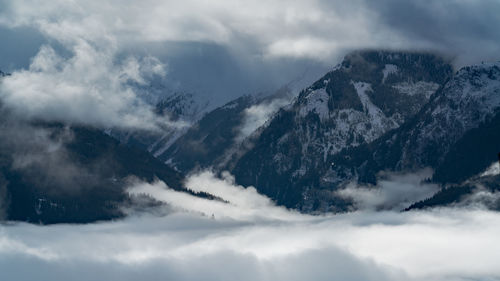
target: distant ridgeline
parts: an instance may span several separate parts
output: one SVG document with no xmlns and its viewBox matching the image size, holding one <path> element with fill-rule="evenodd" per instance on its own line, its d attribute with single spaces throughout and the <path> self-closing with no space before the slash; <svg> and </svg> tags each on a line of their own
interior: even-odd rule
<svg viewBox="0 0 500 281">
<path fill-rule="evenodd" d="M 131 176 L 147 183 L 162 179 L 171 189 L 210 199 L 215 197 L 204 193 L 195 193 L 183 187 L 183 176 L 147 153 L 121 144 L 99 130 L 83 127 L 70 127 L 59 124 L 33 123 L 24 126 L 6 119 L 4 114 L 0 119 L 0 127 L 2 131 L 0 146 L 0 205 L 3 219 L 47 224 L 54 223 L 84 223 L 123 217 L 125 208 L 132 207 L 135 203 L 125 190 L 130 184 L 129 180 Z M 154 206 L 159 203 L 151 200 L 146 202 L 148 206 Z M 48 146 L 43 142 L 51 142 Z M 9 132 L 8 137 L 3 132 Z"/>
</svg>

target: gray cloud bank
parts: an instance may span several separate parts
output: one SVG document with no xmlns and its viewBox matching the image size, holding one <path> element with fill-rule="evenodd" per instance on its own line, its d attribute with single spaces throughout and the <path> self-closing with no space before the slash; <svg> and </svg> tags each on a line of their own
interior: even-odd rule
<svg viewBox="0 0 500 281">
<path fill-rule="evenodd" d="M 277 88 L 307 71 L 318 75 L 329 65 L 336 64 L 345 53 L 353 49 L 368 48 L 432 50 L 456 58 L 457 66 L 484 60 L 498 60 L 500 36 L 498 32 L 500 3 L 494 0 L 480 1 L 447 0 L 437 2 L 421 1 L 365 0 L 343 1 L 300 0 L 296 1 L 235 1 L 223 0 L 207 2 L 192 0 L 179 2 L 154 0 L 136 1 L 80 1 L 0 0 L 0 32 L 9 42 L 2 44 L 2 52 L 13 55 L 10 60 L 5 60 L 5 67 L 15 74 L 6 80 L 0 91 L 5 103 L 28 117 L 83 123 L 96 126 L 147 127 L 160 122 L 151 113 L 151 108 L 127 83 L 131 81 L 148 82 L 144 77 L 145 57 L 169 67 L 165 82 L 171 89 L 201 92 L 220 104 L 240 95 Z M 22 39 L 26 43 L 23 51 L 9 41 Z M 17 71 L 11 67 L 24 65 L 24 70 Z M 34 56 L 29 65 L 25 56 Z"/>
<path fill-rule="evenodd" d="M 30 0 L 8 1 L 2 2 L 3 11 L 0 15 L 0 24 L 11 27 L 26 26 L 36 28 L 43 34 L 65 44 L 82 39 L 124 47 L 142 46 L 156 42 L 202 42 L 228 46 L 233 54 L 249 58 L 259 56 L 268 58 L 283 57 L 308 57 L 322 60 L 337 57 L 346 50 L 361 48 L 428 48 L 459 56 L 481 59 L 497 55 L 499 36 L 496 27 L 500 21 L 498 14 L 500 3 L 494 0 L 476 1 L 447 0 L 441 1 L 404 1 L 388 0 L 366 1 L 361 0 L 345 1 L 300 0 L 291 2 L 282 0 L 250 2 L 221 0 L 208 3 L 194 0 L 180 2 L 174 1 L 147 0 L 140 3 L 133 1 L 92 1 L 78 2 Z"/>
</svg>

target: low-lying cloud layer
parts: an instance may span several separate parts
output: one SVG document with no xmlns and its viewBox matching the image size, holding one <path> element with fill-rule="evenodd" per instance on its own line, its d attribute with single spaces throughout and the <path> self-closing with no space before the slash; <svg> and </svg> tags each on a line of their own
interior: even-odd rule
<svg viewBox="0 0 500 281">
<path fill-rule="evenodd" d="M 225 201 L 210 201 L 171 191 L 162 183 L 151 185 L 136 183 L 131 189 L 131 193 L 146 193 L 169 204 L 171 213 L 161 218 L 146 214 L 138 214 L 120 221 L 83 225 L 38 226 L 25 224 L 3 225 L 0 230 L 0 266 L 4 277 L 17 280 L 138 280 L 338 280 L 496 280 L 500 278 L 500 271 L 497 265 L 500 249 L 497 238 L 500 233 L 500 214 L 480 209 L 464 209 L 452 208 L 402 213 L 389 211 L 383 212 L 362 211 L 338 215 L 312 216 L 295 213 L 273 205 L 269 199 L 249 189 L 234 185 L 228 173 L 221 179 L 216 178 L 208 171 L 189 178 L 188 186 L 195 191 L 211 191 Z"/>
<path fill-rule="evenodd" d="M 178 210 L 191 212 L 210 217 L 244 221 L 271 220 L 297 220 L 303 216 L 298 213 L 287 210 L 281 207 L 275 206 L 272 200 L 258 193 L 254 187 L 250 187 L 246 188 L 235 184 L 234 179 L 230 174 L 224 173 L 222 179 L 216 178 L 212 172 L 204 171 L 204 172 L 190 176 L 186 182 L 186 187 L 196 192 L 205 192 L 213 195 L 223 200 L 209 200 L 192 196 L 188 194 L 170 189 L 161 181 L 153 184 L 143 183 L 138 183 L 134 185 L 129 189 L 129 193 L 134 194 L 146 194 L 158 200 L 166 203 Z"/>
<path fill-rule="evenodd" d="M 439 190 L 439 186 L 435 184 L 425 183 L 424 180 L 431 178 L 433 173 L 431 169 L 425 169 L 418 172 L 406 174 L 392 173 L 380 174 L 376 186 L 360 186 L 353 183 L 344 188 L 337 191 L 337 195 L 342 198 L 353 201 L 355 209 L 372 210 L 391 210 L 396 211 L 403 210 L 415 202 L 429 198 Z"/>
</svg>

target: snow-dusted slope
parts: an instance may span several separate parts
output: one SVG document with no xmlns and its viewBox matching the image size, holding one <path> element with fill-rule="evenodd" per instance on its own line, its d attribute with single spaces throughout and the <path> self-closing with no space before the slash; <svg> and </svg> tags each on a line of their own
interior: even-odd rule
<svg viewBox="0 0 500 281">
<path fill-rule="evenodd" d="M 285 87 L 272 94 L 263 96 L 257 95 L 247 95 L 234 100 L 206 114 L 158 157 L 176 169 L 185 172 L 189 172 L 193 169 L 198 168 L 202 169 L 210 167 L 225 167 L 232 164 L 247 148 L 246 147 L 255 134 L 256 130 L 262 127 L 266 122 L 280 107 L 288 105 L 292 99 L 293 93 L 289 88 Z"/>
<path fill-rule="evenodd" d="M 487 168 L 491 163 L 497 159 L 497 154 L 500 150 L 500 134 L 497 133 L 500 120 L 500 63 L 493 63 L 466 67 L 457 72 L 415 117 L 398 129 L 391 132 L 370 145 L 344 152 L 331 158 L 338 165 L 326 172 L 331 179 L 335 179 L 339 182 L 351 179 L 355 176 L 362 181 L 373 182 L 377 172 L 384 170 L 411 171 L 427 167 L 432 167 L 436 171 L 432 178 L 441 183 L 458 183 Z"/>
<path fill-rule="evenodd" d="M 165 161 L 169 164 L 186 172 L 181 167 L 188 169 L 195 167 L 197 160 L 193 159 L 192 163 L 182 157 L 183 153 L 178 153 L 179 147 L 183 146 L 189 154 L 200 150 L 189 146 L 203 141 L 175 143 L 184 135 L 199 129 L 206 130 L 201 127 L 212 128 L 206 134 L 217 132 L 235 136 L 235 142 L 229 139 L 225 140 L 230 147 L 216 153 L 224 153 L 231 157 L 230 151 L 241 152 L 237 146 L 261 126 L 281 107 L 289 104 L 292 99 L 298 95 L 300 89 L 317 79 L 317 70 L 305 70 L 302 74 L 278 89 L 271 89 L 267 91 L 247 95 L 231 100 L 223 95 L 216 99 L 205 94 L 179 91 L 172 88 L 168 81 L 157 77 L 145 84 L 134 84 L 130 85 L 141 98 L 148 103 L 156 106 L 157 113 L 165 117 L 165 120 L 175 121 L 177 126 L 164 126 L 161 131 L 155 132 L 135 130 L 129 131 L 110 129 L 105 132 L 124 143 L 138 147 L 151 153 L 156 157 Z M 210 166 L 224 163 L 230 159 L 222 160 L 218 157 L 203 162 Z M 230 122 L 222 122 L 218 119 L 238 119 L 237 121 L 225 120 Z M 213 150 L 212 145 L 205 143 L 207 150 Z M 208 124 L 203 118 L 211 120 L 215 124 Z M 224 128 L 217 128 L 218 124 L 223 124 Z M 200 127 L 198 122 L 203 122 L 204 126 Z M 176 149 L 169 148 L 176 143 Z M 251 101 L 245 98 L 251 96 Z M 220 116 L 214 119 L 214 115 Z M 185 166 L 178 162 L 184 162 Z"/>
<path fill-rule="evenodd" d="M 189 93 L 173 93 L 163 98 L 159 98 L 156 102 L 156 113 L 164 117 L 165 120 L 175 124 L 174 126 L 165 126 L 159 131 L 152 132 L 150 131 L 130 131 L 108 130 L 107 133 L 124 143 L 146 150 L 156 157 L 161 155 L 181 136 L 188 130 L 190 126 L 200 119 L 210 108 L 209 102 L 198 98 L 194 95 Z"/>
<path fill-rule="evenodd" d="M 372 142 L 390 130 L 397 128 L 420 110 L 430 97 L 451 74 L 451 66 L 435 56 L 427 54 L 417 54 L 367 51 L 353 53 L 347 56 L 342 63 L 301 93 L 294 104 L 289 108 L 280 111 L 261 134 L 253 149 L 244 155 L 233 170 L 238 181 L 242 184 L 256 186 L 259 190 L 281 203 L 291 207 L 299 206 L 303 203 L 304 191 L 311 188 L 318 188 L 325 184 L 321 182 L 324 177 L 321 172 L 333 165 L 328 159 L 342 150 Z"/>
<path fill-rule="evenodd" d="M 406 142 L 403 149 L 404 152 L 398 166 L 402 168 L 419 164 L 428 164 L 418 155 L 426 155 L 430 152 L 429 148 L 435 144 L 440 144 L 439 153 L 441 159 L 452 144 L 462 137 L 464 133 L 473 128 L 477 127 L 488 118 L 493 117 L 500 107 L 500 64 L 485 64 L 463 68 L 456 75 L 454 79 L 447 83 L 442 92 L 432 103 L 430 107 L 424 113 L 425 119 L 420 121 L 410 133 L 414 136 Z M 415 163 L 416 158 L 419 162 Z"/>
</svg>

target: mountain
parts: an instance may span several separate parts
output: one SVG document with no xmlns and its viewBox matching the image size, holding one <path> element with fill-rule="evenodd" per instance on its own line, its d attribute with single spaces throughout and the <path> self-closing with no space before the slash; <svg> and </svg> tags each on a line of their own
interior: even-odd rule
<svg viewBox="0 0 500 281">
<path fill-rule="evenodd" d="M 496 160 L 496 154 L 500 149 L 497 144 L 499 136 L 495 130 L 500 120 L 497 115 L 500 111 L 500 64 L 496 63 L 464 67 L 446 84 L 414 118 L 393 132 L 368 145 L 347 151 L 335 157 L 342 165 L 336 165 L 337 171 L 346 170 L 358 167 L 356 172 L 362 181 L 372 181 L 375 173 L 382 170 L 409 171 L 425 167 L 431 167 L 435 169 L 434 180 L 440 183 L 458 183 L 472 176 L 485 169 Z M 352 161 L 342 161 L 346 156 L 351 156 Z"/>
<path fill-rule="evenodd" d="M 233 173 L 237 184 L 252 186 L 281 205 L 307 212 L 342 211 L 349 209 L 352 203 L 335 192 L 353 181 L 368 186 L 376 184 L 381 172 L 411 173 L 429 167 L 435 172 L 427 181 L 441 185 L 442 190 L 430 198 L 414 204 L 407 209 L 413 209 L 466 203 L 486 192 L 488 199 L 496 196 L 500 182 L 499 174 L 483 173 L 495 163 L 500 149 L 500 62 L 465 67 L 453 74 L 451 64 L 434 54 L 381 51 L 359 51 L 348 54 L 340 64 L 296 96 L 286 86 L 272 95 L 249 95 L 241 97 L 211 111 L 190 94 L 171 94 L 157 101 L 156 113 L 178 123 L 195 124 L 191 126 L 169 127 L 160 133 L 132 132 L 109 130 L 104 132 L 92 128 L 55 123 L 19 120 L 0 107 L 0 200 L 0 218 L 38 223 L 82 223 L 119 218 L 135 203 L 125 190 L 133 177 L 149 182 L 160 179 L 173 189 L 206 198 L 217 199 L 206 193 L 195 194 L 183 187 L 184 174 L 208 167 L 220 172 L 227 170 Z M 490 208 L 500 209 L 500 200 L 488 200 Z"/>
<path fill-rule="evenodd" d="M 155 108 L 157 114 L 171 121 L 176 122 L 176 126 L 166 126 L 159 131 L 124 130 L 112 129 L 106 130 L 106 133 L 123 143 L 146 151 L 157 157 L 162 154 L 181 136 L 188 130 L 191 125 L 201 118 L 209 108 L 209 102 L 201 99 L 197 99 L 193 94 L 187 93 L 173 93 L 157 100 Z"/>
<path fill-rule="evenodd" d="M 432 54 L 379 51 L 361 51 L 348 54 L 341 64 L 312 85 L 301 92 L 296 101 L 290 107 L 281 109 L 261 132 L 259 136 L 254 142 L 254 146 L 239 159 L 232 171 L 238 183 L 246 186 L 253 185 L 260 192 L 275 200 L 279 204 L 306 211 L 317 210 L 331 210 L 343 204 L 330 195 L 332 190 L 347 179 L 352 179 L 356 176 L 346 167 L 342 169 L 331 168 L 336 166 L 334 156 L 348 149 L 371 143 L 390 131 L 398 128 L 417 114 L 429 102 L 438 89 L 452 76 L 452 67 L 444 60 Z"/>
<path fill-rule="evenodd" d="M 58 124 L 36 123 L 26 123 L 6 118 L 3 113 L 0 124 L 1 130 L 0 153 L 0 213 L 5 219 L 47 224 L 56 223 L 82 223 L 119 218 L 125 215 L 124 209 L 133 203 L 125 189 L 129 186 L 131 177 L 148 182 L 162 180 L 172 189 L 200 196 L 210 198 L 209 194 L 195 194 L 183 187 L 183 176 L 149 154 L 138 149 L 121 144 L 116 140 L 96 129 Z"/>
<path fill-rule="evenodd" d="M 210 167 L 214 167 L 224 166 L 240 153 L 245 150 L 245 139 L 266 122 L 269 117 L 281 107 L 289 103 L 293 94 L 289 88 L 283 87 L 271 95 L 246 95 L 236 99 L 208 113 L 191 127 L 187 131 L 183 136 L 179 138 L 166 150 L 157 157 L 168 164 L 185 173 L 190 172 L 196 169 L 204 169 Z"/>
<path fill-rule="evenodd" d="M 169 84 L 169 80 L 158 77 L 151 77 L 144 83 L 132 83 L 128 84 L 141 99 L 147 103 L 154 106 L 156 110 L 156 114 L 168 121 L 175 122 L 174 126 L 165 126 L 159 131 L 154 132 L 135 129 L 131 130 L 122 130 L 114 128 L 107 129 L 106 133 L 124 143 L 149 152 L 155 156 L 165 160 L 171 159 L 175 161 L 176 156 L 171 154 L 173 150 L 167 151 L 177 140 L 209 113 L 211 118 L 219 113 L 212 113 L 233 102 L 239 103 L 251 96 L 253 100 L 249 103 L 248 108 L 254 105 L 262 105 L 263 109 L 272 111 L 277 107 L 289 102 L 291 96 L 316 78 L 316 71 L 306 70 L 302 74 L 278 89 L 270 89 L 266 91 L 241 96 L 235 99 L 231 100 L 223 95 L 216 99 L 200 92 L 193 93 L 175 89 Z M 248 114 L 241 112 L 241 123 L 249 123 L 245 119 Z M 239 121 L 233 125 L 240 125 Z M 230 128 L 225 128 L 221 130 L 230 130 Z M 238 128 L 232 128 L 237 132 Z M 178 168 L 183 169 L 181 164 Z M 243 107 L 243 112 L 247 107 Z M 207 124 L 206 120 L 202 123 Z"/>
</svg>

